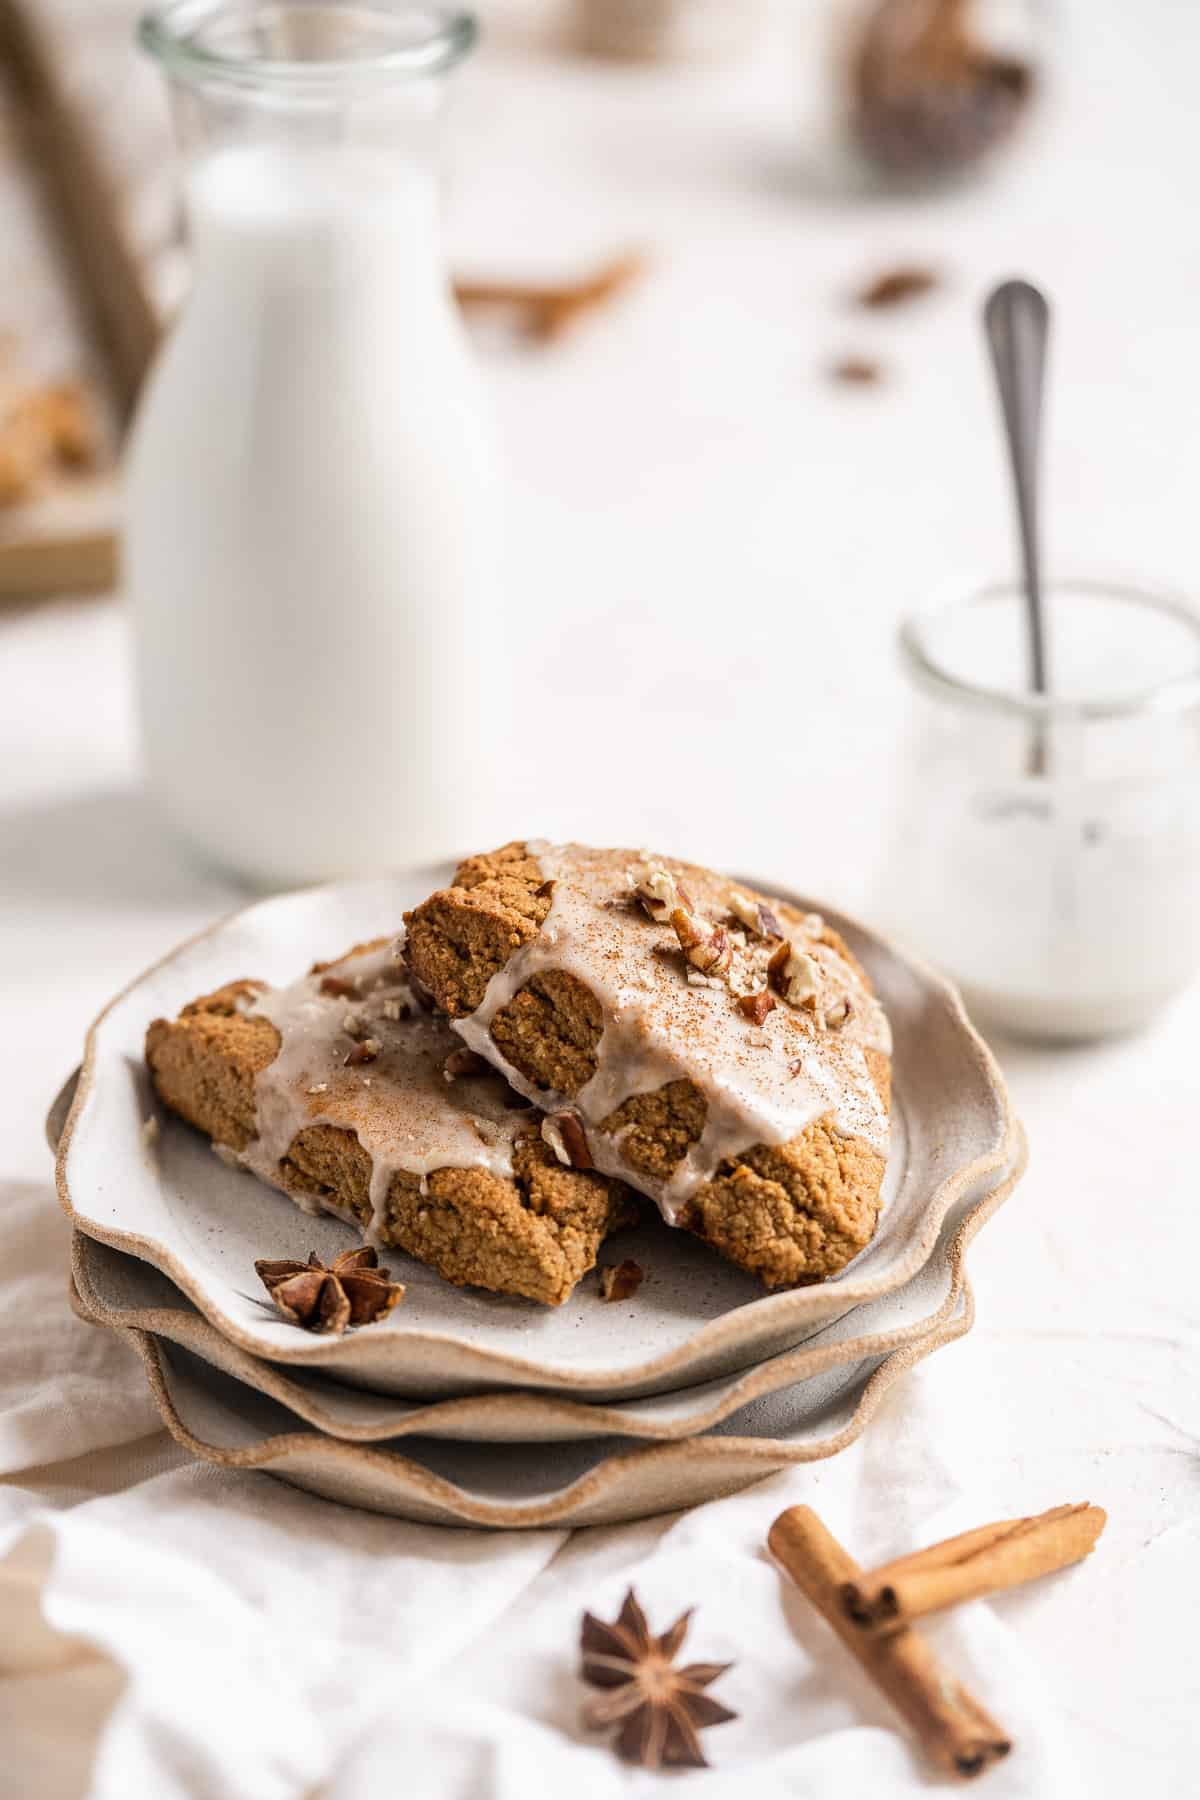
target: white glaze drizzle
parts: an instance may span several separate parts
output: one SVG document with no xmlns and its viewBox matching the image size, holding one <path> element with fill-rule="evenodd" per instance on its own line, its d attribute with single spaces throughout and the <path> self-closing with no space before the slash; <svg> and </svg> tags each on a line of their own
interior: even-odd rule
<svg viewBox="0 0 1200 1800">
<path fill-rule="evenodd" d="M 531 1112 L 520 1107 L 495 1072 L 446 1078 L 446 1058 L 461 1048 L 444 1019 L 422 1011 L 389 947 L 354 954 L 283 989 L 266 991 L 246 1010 L 269 1020 L 281 1036 L 277 1057 L 255 1077 L 257 1135 L 238 1160 L 261 1178 L 280 1188 L 279 1166 L 299 1132 L 321 1123 L 353 1132 L 372 1160 L 368 1241 L 378 1244 L 390 1186 L 397 1172 L 417 1175 L 425 1195 L 430 1173 L 443 1168 L 479 1169 L 511 1179 L 515 1137 L 530 1130 Z M 361 1228 L 361 1223 L 325 1195 L 290 1194 L 304 1210 L 330 1212 Z M 347 1065 L 347 1057 L 369 1039 L 379 1046 L 372 1061 Z M 330 981 L 353 983 L 353 995 L 322 993 Z"/>
<path fill-rule="evenodd" d="M 629 1180 L 656 1201 L 668 1223 L 675 1223 L 681 1204 L 727 1160 L 756 1146 L 788 1143 L 825 1114 L 840 1134 L 861 1139 L 882 1156 L 888 1153 L 888 1116 L 863 1053 L 869 1048 L 890 1054 L 891 1032 L 881 1006 L 853 968 L 819 937 L 819 918 L 788 926 L 788 936 L 816 962 L 816 1015 L 780 1002 L 759 1026 L 744 1017 L 726 981 L 689 981 L 675 932 L 631 907 L 629 883 L 611 853 L 534 842 L 528 846 L 553 889 L 550 910 L 539 932 L 491 980 L 479 1009 L 453 1023 L 462 1040 L 503 1070 L 512 1086 L 543 1109 L 571 1108 L 583 1120 L 593 1161 L 602 1172 Z M 592 1079 L 574 1096 L 537 1088 L 507 1061 L 490 1035 L 495 1017 L 533 977 L 551 970 L 569 973 L 588 986 L 602 1007 L 604 1026 Z M 666 1181 L 630 1169 L 621 1156 L 621 1134 L 599 1128 L 628 1098 L 686 1078 L 702 1092 L 708 1109 L 703 1133 Z M 730 886 L 668 861 L 664 867 L 683 881 L 701 911 L 724 912 Z M 820 1022 L 843 1001 L 851 1002 L 846 1023 L 834 1030 Z"/>
</svg>

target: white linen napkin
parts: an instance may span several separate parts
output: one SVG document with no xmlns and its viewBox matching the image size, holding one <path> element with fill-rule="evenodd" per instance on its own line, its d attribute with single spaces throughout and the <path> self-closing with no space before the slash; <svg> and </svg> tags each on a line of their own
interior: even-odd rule
<svg viewBox="0 0 1200 1800">
<path fill-rule="evenodd" d="M 864 1564 L 997 1514 L 978 1492 L 965 1499 L 935 1449 L 938 1419 L 923 1401 L 923 1372 L 908 1376 L 854 1450 L 683 1515 L 592 1531 L 495 1534 L 417 1526 L 328 1504 L 259 1474 L 232 1474 L 193 1464 L 161 1431 L 137 1357 L 110 1334 L 76 1320 L 66 1302 L 67 1229 L 48 1189 L 29 1185 L 0 1198 L 0 1605 L 6 1625 L 0 1645 L 0 1792 L 57 1800 L 302 1800 L 373 1800 L 387 1792 L 438 1800 L 511 1800 L 554 1791 L 576 1799 L 665 1792 L 664 1780 L 683 1780 L 696 1798 L 908 1796 L 942 1785 L 892 1719 L 886 1705 L 762 1549 L 771 1520 L 787 1503 L 810 1501 Z M 632 1582 L 657 1630 L 690 1605 L 698 1610 L 684 1658 L 735 1662 L 715 1690 L 741 1717 L 704 1735 L 712 1770 L 668 1778 L 626 1769 L 579 1721 L 578 1626 L 584 1607 L 611 1618 Z M 1078 1789 L 1048 1680 L 994 1609 L 978 1604 L 930 1627 L 948 1662 L 1012 1734 L 1017 1748 L 982 1784 L 990 1800 L 1070 1800 Z M 1031 1494 L 1030 1507 L 1071 1496 Z"/>
</svg>

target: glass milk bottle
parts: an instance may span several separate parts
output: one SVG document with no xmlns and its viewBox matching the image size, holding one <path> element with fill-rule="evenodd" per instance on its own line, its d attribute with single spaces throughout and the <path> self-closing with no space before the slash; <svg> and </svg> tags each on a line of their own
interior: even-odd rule
<svg viewBox="0 0 1200 1800">
<path fill-rule="evenodd" d="M 492 644 L 497 584 L 496 482 L 472 368 L 439 249 L 436 156 L 445 77 L 474 41 L 472 18 L 436 7 L 401 4 L 258 4 L 253 0 L 174 0 L 144 18 L 140 37 L 169 75 L 184 161 L 193 268 L 192 289 L 147 384 L 132 433 L 126 471 L 126 575 L 135 621 L 141 718 L 149 782 L 169 822 L 208 858 L 263 885 L 289 885 L 444 856 L 471 842 L 474 804 L 495 745 L 487 743 L 489 691 L 499 687 Z"/>
</svg>

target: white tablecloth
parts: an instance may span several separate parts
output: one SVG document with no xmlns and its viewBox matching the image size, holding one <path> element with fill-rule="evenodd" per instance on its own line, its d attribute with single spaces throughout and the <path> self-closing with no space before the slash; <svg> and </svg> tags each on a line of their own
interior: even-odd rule
<svg viewBox="0 0 1200 1800">
<path fill-rule="evenodd" d="M 612 1613 L 634 1580 L 656 1623 L 695 1603 L 694 1654 L 737 1662 L 719 1690 L 743 1716 L 708 1736 L 715 1773 L 690 1779 L 697 1794 L 897 1795 L 924 1790 L 928 1778 L 853 1665 L 784 1589 L 761 1549 L 769 1521 L 788 1502 L 811 1501 L 864 1564 L 974 1522 L 1088 1497 L 1112 1518 L 1091 1564 L 936 1627 L 947 1656 L 1013 1732 L 1018 1748 L 984 1791 L 1043 1799 L 1185 1793 L 1199 1747 L 1197 1665 L 1185 1627 L 1200 1568 L 1196 1504 L 1196 1049 L 1200 996 L 1190 995 L 1141 1040 L 1056 1054 L 999 1046 L 1034 1152 L 1028 1181 L 972 1252 L 978 1327 L 904 1380 L 856 1449 L 686 1516 L 570 1536 L 452 1533 L 355 1515 L 270 1481 L 192 1466 L 162 1433 L 131 1352 L 70 1316 L 65 1300 L 66 1225 L 55 1208 L 40 1120 L 92 1014 L 132 974 L 239 896 L 177 851 L 141 799 L 130 714 L 125 621 L 115 601 L 21 611 L 0 621 L 0 939 L 5 1003 L 0 1048 L 0 1794 L 242 1800 L 652 1791 L 579 1730 L 574 1644 L 582 1607 Z M 550 356 L 488 349 L 489 377 L 513 467 L 520 630 L 530 695 L 500 835 L 537 830 L 660 845 L 770 875 L 867 910 L 901 698 L 888 646 L 896 616 L 956 568 L 986 574 L 1009 566 L 1007 503 L 974 314 L 986 281 L 1020 267 L 1046 281 L 1060 304 L 1048 467 L 1052 550 L 1098 569 L 1118 564 L 1195 589 L 1200 172 L 1193 102 L 1200 24 L 1169 0 L 1057 8 L 1061 70 L 1045 118 L 988 183 L 928 202 L 839 206 L 798 179 L 790 158 L 790 64 L 781 52 L 736 78 L 605 70 L 496 52 L 464 92 L 454 239 L 460 264 L 564 268 L 635 239 L 655 252 L 656 272 L 626 306 Z M 936 260 L 953 278 L 943 293 L 905 316 L 856 321 L 838 303 L 845 285 L 895 256 Z M 844 346 L 882 354 L 892 378 L 875 393 L 831 390 L 818 372 Z"/>
</svg>

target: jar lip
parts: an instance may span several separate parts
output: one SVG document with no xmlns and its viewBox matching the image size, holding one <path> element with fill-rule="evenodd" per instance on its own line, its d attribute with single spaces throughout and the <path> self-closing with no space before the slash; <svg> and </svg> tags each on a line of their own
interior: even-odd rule
<svg viewBox="0 0 1200 1800">
<path fill-rule="evenodd" d="M 1034 719 L 1100 721 L 1185 711 L 1200 705 L 1200 612 L 1184 596 L 1123 578 L 1065 575 L 1046 585 L 1048 594 L 1064 590 L 1126 601 L 1179 620 L 1196 634 L 1197 665 L 1194 673 L 1175 676 L 1126 692 L 1064 697 L 973 682 L 943 667 L 925 639 L 929 628 L 964 605 L 999 598 L 1017 599 L 1021 590 L 1017 580 L 957 585 L 943 591 L 937 600 L 902 620 L 897 639 L 908 670 L 920 686 L 943 697 L 976 707 Z"/>
<path fill-rule="evenodd" d="M 227 0 L 160 0 L 139 18 L 137 41 L 169 74 L 195 81 L 240 87 L 270 87 L 304 93 L 352 85 L 371 85 L 398 78 L 435 75 L 454 66 L 474 44 L 478 35 L 478 20 L 471 11 L 413 0 L 368 0 L 344 11 L 366 18 L 424 21 L 426 29 L 414 33 L 412 41 L 359 56 L 304 59 L 270 54 L 247 54 L 216 49 L 199 41 L 200 28 L 224 12 L 235 12 Z M 316 5 L 290 7 L 277 4 L 262 9 L 280 16 L 290 11 L 317 11 Z"/>
</svg>

